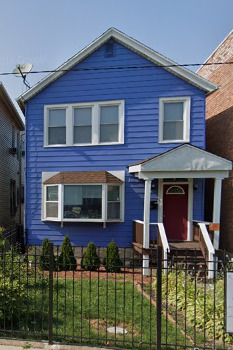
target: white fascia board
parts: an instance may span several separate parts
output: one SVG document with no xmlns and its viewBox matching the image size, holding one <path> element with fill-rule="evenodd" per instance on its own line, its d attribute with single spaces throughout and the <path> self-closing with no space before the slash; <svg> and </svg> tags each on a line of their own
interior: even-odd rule
<svg viewBox="0 0 233 350">
<path fill-rule="evenodd" d="M 176 65 L 176 63 L 165 57 L 141 43 L 114 28 L 111 28 L 83 49 L 77 54 L 63 64 L 55 70 L 18 98 L 17 101 L 21 109 L 24 110 L 24 104 L 31 98 L 48 85 L 61 76 L 68 70 L 72 68 L 111 38 L 112 38 L 126 46 L 130 49 L 134 51 L 143 56 L 157 65 L 161 66 L 165 66 Z M 218 86 L 214 84 L 183 67 L 177 66 L 165 68 L 170 72 L 186 80 L 190 83 L 207 92 L 212 92 L 218 88 Z"/>
<path fill-rule="evenodd" d="M 208 178 L 216 178 L 221 179 L 228 178 L 229 176 L 229 171 L 204 171 L 200 172 L 196 171 L 185 171 L 187 172 L 181 171 L 182 172 L 176 171 L 172 172 L 172 171 L 163 172 L 159 172 L 155 171 L 155 172 L 151 171 L 151 172 L 147 171 L 143 172 L 143 171 L 136 175 L 136 173 L 134 176 L 140 179 L 148 180 L 159 179 L 166 179 L 177 178 L 182 179 L 182 178 L 186 179 L 197 178 L 203 179 Z"/>
</svg>

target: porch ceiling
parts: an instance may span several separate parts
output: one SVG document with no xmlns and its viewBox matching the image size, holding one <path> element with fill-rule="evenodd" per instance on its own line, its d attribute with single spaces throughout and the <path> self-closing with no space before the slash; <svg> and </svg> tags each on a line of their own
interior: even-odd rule
<svg viewBox="0 0 233 350">
<path fill-rule="evenodd" d="M 129 167 L 129 172 L 135 174 L 135 176 L 142 178 L 190 178 L 217 178 L 215 177 L 224 178 L 229 176 L 229 172 L 232 168 L 232 162 L 189 144 L 184 144 L 166 152 L 134 164 Z"/>
</svg>

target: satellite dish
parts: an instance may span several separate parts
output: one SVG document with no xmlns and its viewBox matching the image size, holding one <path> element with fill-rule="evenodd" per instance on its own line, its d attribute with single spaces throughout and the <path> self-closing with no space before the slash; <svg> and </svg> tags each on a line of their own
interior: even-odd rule
<svg viewBox="0 0 233 350">
<path fill-rule="evenodd" d="M 15 69 L 13 70 L 13 74 L 17 77 L 21 77 L 25 78 L 26 76 L 31 70 L 33 66 L 31 63 L 28 63 L 24 64 L 17 64 Z"/>
<path fill-rule="evenodd" d="M 27 63 L 25 64 L 17 64 L 15 69 L 13 70 L 13 74 L 17 77 L 21 77 L 23 78 L 23 82 L 27 88 L 30 88 L 30 86 L 28 82 L 26 81 L 26 77 L 27 75 L 31 70 L 33 66 L 31 63 Z"/>
</svg>

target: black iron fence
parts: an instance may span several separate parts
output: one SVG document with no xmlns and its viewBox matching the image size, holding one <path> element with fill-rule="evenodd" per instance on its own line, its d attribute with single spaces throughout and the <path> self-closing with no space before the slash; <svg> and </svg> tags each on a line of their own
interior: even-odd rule
<svg viewBox="0 0 233 350">
<path fill-rule="evenodd" d="M 225 287 L 226 273 L 233 270 L 233 263 L 226 257 L 214 261 L 214 279 L 208 279 L 207 264 L 199 261 L 196 257 L 184 256 L 181 260 L 177 254 L 168 262 L 163 261 L 160 247 L 154 255 L 148 270 L 142 270 L 143 260 L 133 251 L 130 256 L 128 250 L 122 250 L 120 259 L 112 260 L 107 255 L 104 262 L 92 257 L 88 260 L 82 259 L 85 249 L 80 248 L 76 261 L 60 255 L 60 249 L 50 244 L 48 252 L 41 256 L 41 247 L 30 247 L 24 255 L 13 248 L 5 251 L 3 245 L 0 249 L 0 337 L 17 337 L 23 339 L 45 340 L 51 343 L 55 342 L 137 349 L 186 349 L 190 348 L 209 349 L 229 349 L 233 347 L 233 337 L 225 331 L 226 316 Z M 142 273 L 148 272 L 147 277 Z"/>
</svg>

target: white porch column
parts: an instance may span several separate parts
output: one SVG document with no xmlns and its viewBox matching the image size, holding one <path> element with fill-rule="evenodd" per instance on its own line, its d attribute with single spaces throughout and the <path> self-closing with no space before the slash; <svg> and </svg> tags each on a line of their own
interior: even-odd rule
<svg viewBox="0 0 233 350">
<path fill-rule="evenodd" d="M 144 204 L 144 213 L 143 240 L 143 248 L 149 248 L 150 240 L 150 208 L 151 188 L 151 180 L 146 179 L 145 182 Z M 143 275 L 149 275 L 149 255 L 143 255 Z"/>
<path fill-rule="evenodd" d="M 213 223 L 220 223 L 221 204 L 221 196 L 222 182 L 222 178 L 215 178 L 214 189 L 214 193 L 213 212 Z M 214 231 L 214 247 L 215 249 L 219 249 L 219 245 L 220 233 L 219 231 Z"/>
</svg>

